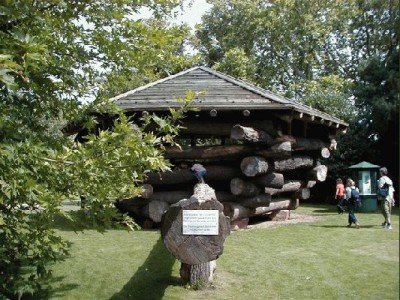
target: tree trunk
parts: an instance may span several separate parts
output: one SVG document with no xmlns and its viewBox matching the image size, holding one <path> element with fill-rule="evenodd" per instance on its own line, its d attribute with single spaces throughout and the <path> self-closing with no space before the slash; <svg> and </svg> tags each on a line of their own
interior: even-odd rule
<svg viewBox="0 0 400 300">
<path fill-rule="evenodd" d="M 190 199 L 182 200 L 172 205 L 162 218 L 161 233 L 164 244 L 171 253 L 182 262 L 186 264 L 195 265 L 206 263 L 215 259 L 223 253 L 223 244 L 230 231 L 230 225 L 229 220 L 223 213 L 223 206 L 216 198 L 215 191 L 206 184 L 197 184 L 194 189 L 194 193 Z M 183 220 L 182 216 L 184 210 L 218 210 L 218 235 L 183 235 Z"/>
<path fill-rule="evenodd" d="M 310 171 L 310 175 L 312 179 L 314 179 L 319 182 L 322 182 L 326 180 L 328 169 L 325 165 L 320 165 L 315 167 Z"/>
<path fill-rule="evenodd" d="M 243 199 L 239 201 L 239 204 L 245 207 L 254 208 L 262 206 L 266 206 L 270 204 L 271 200 L 271 195 L 267 194 L 262 194 L 249 198 Z"/>
<path fill-rule="evenodd" d="M 230 218 L 230 221 L 233 221 L 249 217 L 254 209 L 247 208 L 237 203 L 228 202 L 224 203 L 223 202 L 224 208 L 224 214 Z"/>
<path fill-rule="evenodd" d="M 267 173 L 268 169 L 268 163 L 265 159 L 265 158 L 257 156 L 252 156 L 248 157 L 245 157 L 241 162 L 240 167 L 243 173 L 244 174 L 249 177 L 253 177 L 259 175 L 261 175 Z"/>
<path fill-rule="evenodd" d="M 296 197 L 302 200 L 306 200 L 310 198 L 310 189 L 307 188 L 303 188 L 301 189 L 297 192 L 296 193 Z"/>
<path fill-rule="evenodd" d="M 259 207 L 254 210 L 253 215 L 254 216 L 258 215 L 262 215 L 273 211 L 288 210 L 293 210 L 297 208 L 299 204 L 299 203 L 298 199 L 293 199 L 277 198 L 272 200 L 270 204 L 271 205 L 264 207 Z"/>
<path fill-rule="evenodd" d="M 270 173 L 263 176 L 258 177 L 254 178 L 253 182 L 257 184 L 261 187 L 266 187 L 277 188 L 279 189 L 283 187 L 284 183 L 284 178 L 283 174 L 277 173 Z"/>
<path fill-rule="evenodd" d="M 287 142 L 286 143 L 291 143 L 291 147 L 293 151 L 311 151 L 320 150 L 323 148 L 328 147 L 328 144 L 324 143 L 322 140 L 316 139 L 311 139 L 299 137 L 296 137 L 288 135 L 284 135 L 279 137 L 274 140 L 274 144 Z"/>
<path fill-rule="evenodd" d="M 197 181 L 192 171 L 188 169 L 176 169 L 171 171 L 156 173 L 148 173 L 146 182 L 153 185 L 170 185 L 184 183 L 193 183 Z M 207 174 L 205 177 L 205 181 L 229 180 L 232 178 L 240 175 L 240 172 L 238 168 L 226 166 L 217 166 L 205 166 L 207 170 Z"/>
<path fill-rule="evenodd" d="M 263 206 L 255 208 L 247 208 L 240 204 L 234 203 L 224 203 L 224 211 L 225 215 L 229 217 L 231 221 L 235 221 L 235 220 L 247 218 L 255 216 L 261 215 L 275 211 L 284 210 L 293 210 L 297 208 L 299 204 L 298 199 L 276 198 L 267 206 Z"/>
<path fill-rule="evenodd" d="M 229 159 L 246 155 L 250 154 L 256 150 L 252 146 L 238 145 L 216 145 L 214 146 L 201 146 L 193 147 L 186 149 L 181 149 L 177 147 L 170 147 L 166 148 L 165 153 L 165 157 L 169 159 L 191 159 L 195 160 L 202 159 L 216 159 L 214 158 L 223 159 Z"/>
<path fill-rule="evenodd" d="M 274 162 L 274 170 L 277 171 L 281 172 L 299 169 L 305 169 L 310 168 L 313 166 L 314 162 L 312 158 L 307 156 L 295 156 L 289 159 L 278 160 Z"/>
<path fill-rule="evenodd" d="M 238 196 L 246 197 L 250 197 L 255 196 L 261 193 L 261 189 L 258 186 L 251 182 L 247 182 L 239 178 L 233 178 L 230 183 L 230 189 L 232 194 Z"/>
<path fill-rule="evenodd" d="M 161 222 L 161 221 L 162 216 L 166 210 L 168 210 L 169 206 L 170 205 L 166 202 L 162 201 L 150 201 L 143 209 L 142 211 L 144 216 L 149 218 L 155 222 L 157 223 Z"/>
<path fill-rule="evenodd" d="M 180 274 L 181 279 L 185 282 L 190 282 L 191 285 L 197 288 L 201 288 L 203 285 L 207 285 L 208 283 L 213 281 L 213 277 L 216 267 L 216 260 L 196 265 L 192 265 L 181 263 Z"/>
<path fill-rule="evenodd" d="M 293 181 L 285 181 L 284 184 L 281 189 L 272 188 L 268 187 L 265 188 L 265 193 L 268 194 L 273 195 L 286 192 L 294 192 L 298 191 L 301 187 L 302 185 L 302 181 L 297 181 L 291 180 Z"/>
<path fill-rule="evenodd" d="M 272 146 L 266 149 L 256 150 L 253 153 L 261 156 L 265 158 L 283 158 L 290 157 L 292 153 L 291 146 L 292 145 L 288 142 L 284 142 Z"/>
<path fill-rule="evenodd" d="M 258 143 L 267 145 L 271 145 L 273 141 L 273 138 L 268 134 L 264 131 L 255 129 L 250 127 L 245 127 L 240 125 L 236 125 L 232 128 L 231 133 L 231 139 L 245 141 L 253 143 Z"/>
</svg>

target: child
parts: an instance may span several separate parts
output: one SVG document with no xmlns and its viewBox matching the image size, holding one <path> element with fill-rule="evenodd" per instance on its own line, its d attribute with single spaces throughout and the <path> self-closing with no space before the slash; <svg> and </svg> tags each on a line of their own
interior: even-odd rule
<svg viewBox="0 0 400 300">
<path fill-rule="evenodd" d="M 344 211 L 344 207 L 343 209 L 345 198 L 345 189 L 341 178 L 338 178 L 336 181 L 336 188 L 335 199 L 338 200 L 337 209 L 339 214 L 342 214 Z"/>
<path fill-rule="evenodd" d="M 195 163 L 191 168 L 191 169 L 194 173 L 200 184 L 201 183 L 205 183 L 204 178 L 203 178 L 207 173 L 207 172 L 203 165 L 199 164 L 200 163 Z"/>
</svg>

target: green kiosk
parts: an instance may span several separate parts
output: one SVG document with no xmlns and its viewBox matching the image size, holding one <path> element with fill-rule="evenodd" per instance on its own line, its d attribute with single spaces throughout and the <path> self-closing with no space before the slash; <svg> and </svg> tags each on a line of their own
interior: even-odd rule
<svg viewBox="0 0 400 300">
<path fill-rule="evenodd" d="M 376 211 L 377 207 L 377 172 L 380 166 L 369 163 L 369 162 L 364 161 L 349 167 L 353 172 L 352 176 L 355 180 L 356 184 L 360 191 L 360 196 L 362 203 L 362 207 L 359 209 L 363 212 L 372 212 Z"/>
</svg>

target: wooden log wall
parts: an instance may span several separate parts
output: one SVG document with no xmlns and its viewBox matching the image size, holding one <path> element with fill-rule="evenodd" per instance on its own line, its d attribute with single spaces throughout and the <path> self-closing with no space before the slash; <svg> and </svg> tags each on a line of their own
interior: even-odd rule
<svg viewBox="0 0 400 300">
<path fill-rule="evenodd" d="M 226 135 L 229 127 L 231 134 L 229 138 L 238 142 L 234 144 L 205 146 L 197 146 L 186 149 L 171 147 L 165 148 L 165 156 L 176 164 L 174 169 L 168 172 L 147 174 L 147 178 L 142 196 L 138 198 L 120 200 L 116 205 L 122 210 L 130 213 L 135 217 L 150 220 L 151 224 L 160 222 L 163 214 L 171 205 L 183 199 L 188 199 L 191 195 L 193 188 L 197 181 L 190 169 L 192 163 L 202 163 L 207 170 L 205 181 L 215 189 L 218 199 L 224 206 L 224 213 L 233 222 L 250 219 L 256 216 L 271 216 L 282 210 L 292 210 L 297 208 L 300 201 L 310 198 L 310 190 L 319 182 L 325 181 L 328 171 L 327 167 L 319 162 L 321 158 L 330 157 L 329 143 L 316 139 L 279 134 L 275 134 L 270 122 L 260 121 L 259 125 L 255 121 L 244 124 L 235 124 L 223 123 L 213 129 L 194 123 L 188 125 L 185 134 L 192 133 L 201 133 L 203 138 L 206 129 L 212 137 L 212 131 Z"/>
</svg>

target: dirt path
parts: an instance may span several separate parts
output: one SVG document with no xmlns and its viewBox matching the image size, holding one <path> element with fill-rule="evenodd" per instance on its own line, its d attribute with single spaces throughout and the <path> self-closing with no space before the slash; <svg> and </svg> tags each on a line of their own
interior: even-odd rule
<svg viewBox="0 0 400 300">
<path fill-rule="evenodd" d="M 249 225 L 248 224 L 247 229 L 248 229 L 269 228 L 274 227 L 285 225 L 303 223 L 311 223 L 320 220 L 320 218 L 318 217 L 307 215 L 300 214 L 291 212 L 290 214 L 290 218 L 287 220 L 271 221 L 267 221 L 255 224 Z"/>
</svg>

